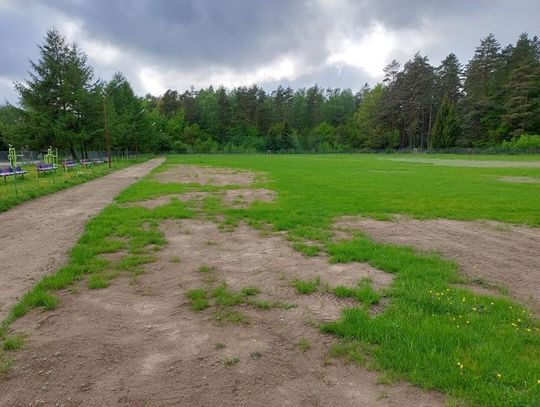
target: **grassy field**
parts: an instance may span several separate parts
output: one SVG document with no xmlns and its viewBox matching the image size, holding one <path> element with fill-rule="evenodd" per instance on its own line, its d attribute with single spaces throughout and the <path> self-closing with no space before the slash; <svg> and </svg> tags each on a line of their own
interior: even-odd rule
<svg viewBox="0 0 540 407">
<path fill-rule="evenodd" d="M 322 330 L 343 338 L 342 348 L 354 360 L 366 360 L 370 368 L 385 371 L 386 377 L 406 380 L 428 389 L 435 389 L 447 393 L 453 405 L 514 406 L 535 406 L 540 402 L 540 325 L 525 308 L 508 299 L 482 296 L 452 284 L 461 281 L 457 265 L 435 255 L 422 253 L 406 247 L 377 243 L 361 235 L 337 242 L 331 240 L 330 224 L 336 216 L 358 214 L 378 218 L 387 218 L 397 213 L 419 218 L 487 219 L 540 227 L 540 184 L 502 183 L 498 178 L 508 176 L 540 178 L 540 168 L 492 168 L 450 167 L 392 160 L 393 155 L 261 156 L 210 155 L 206 156 L 170 156 L 165 164 L 153 171 L 162 171 L 171 165 L 189 163 L 251 170 L 263 174 L 256 184 L 276 191 L 279 197 L 276 202 L 256 203 L 248 209 L 225 208 L 216 197 L 206 198 L 203 205 L 205 216 L 220 222 L 225 227 L 233 227 L 242 219 L 256 227 L 271 225 L 274 230 L 286 231 L 298 250 L 312 256 L 319 250 L 327 253 L 332 262 L 364 261 L 395 276 L 391 288 L 382 294 L 389 299 L 389 305 L 382 314 L 371 316 L 368 311 L 369 302 L 378 301 L 378 295 L 365 285 L 354 291 L 336 290 L 334 295 L 366 297 L 362 305 L 344 310 L 340 320 L 320 326 Z M 4 341 L 10 341 L 9 324 L 35 307 L 56 308 L 57 302 L 54 293 L 89 274 L 89 288 L 104 288 L 120 273 L 142 274 L 145 264 L 153 261 L 153 252 L 166 243 L 158 225 L 164 219 L 193 217 L 197 215 L 178 199 L 152 210 L 139 207 L 127 207 L 119 204 L 176 193 L 219 189 L 195 184 L 158 183 L 150 176 L 127 188 L 113 204 L 87 225 L 85 233 L 70 255 L 69 263 L 55 274 L 42 280 L 13 309 L 0 334 Z M 114 266 L 98 255 L 126 249 L 130 255 Z M 315 283 L 296 281 L 294 286 L 305 296 L 321 288 Z M 517 157 L 489 156 L 489 160 L 514 161 Z M 528 156 L 526 160 L 539 162 L 540 156 Z M 193 292 L 193 301 L 201 299 Z M 451 159 L 470 158 L 445 156 Z"/>
<path fill-rule="evenodd" d="M 3 179 L 0 179 L 0 212 L 5 211 L 19 204 L 28 200 L 74 186 L 102 176 L 107 174 L 112 170 L 124 168 L 132 164 L 139 163 L 147 160 L 147 158 L 139 158 L 131 160 L 115 160 L 112 164 L 112 169 L 109 169 L 107 163 L 97 166 L 83 167 L 79 167 L 66 171 L 62 168 L 57 169 L 55 174 L 50 173 L 42 174 L 38 177 L 35 165 L 26 165 L 21 167 L 29 173 L 24 175 L 24 179 L 18 176 L 16 180 L 8 176 L 5 183 Z"/>
</svg>

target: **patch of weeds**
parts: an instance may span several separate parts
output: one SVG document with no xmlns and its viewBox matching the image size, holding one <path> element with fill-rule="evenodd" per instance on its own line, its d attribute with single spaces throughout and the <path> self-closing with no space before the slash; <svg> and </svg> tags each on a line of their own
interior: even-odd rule
<svg viewBox="0 0 540 407">
<path fill-rule="evenodd" d="M 297 251 L 302 253 L 306 256 L 311 257 L 317 256 L 320 252 L 321 248 L 318 246 L 312 245 L 308 245 L 304 243 L 294 243 L 293 248 Z"/>
<path fill-rule="evenodd" d="M 254 296 L 262 292 L 261 291 L 258 287 L 243 287 L 241 291 L 242 295 L 247 296 Z"/>
<path fill-rule="evenodd" d="M 227 285 L 224 283 L 212 291 L 212 297 L 215 298 L 216 304 L 217 305 L 225 307 L 230 307 L 238 305 L 243 303 L 243 299 L 242 295 L 233 292 L 227 289 Z"/>
<path fill-rule="evenodd" d="M 199 267 L 198 271 L 202 273 L 210 273 L 215 271 L 217 269 L 213 266 L 203 265 Z"/>
<path fill-rule="evenodd" d="M 311 344 L 307 338 L 304 338 L 300 339 L 297 345 L 302 352 L 305 352 L 311 348 Z"/>
<path fill-rule="evenodd" d="M 88 278 L 88 282 L 87 283 L 89 288 L 92 289 L 102 289 L 108 287 L 110 283 L 110 281 L 102 275 L 98 274 L 93 274 Z"/>
<path fill-rule="evenodd" d="M 220 309 L 216 310 L 213 314 L 216 321 L 220 323 L 241 324 L 247 322 L 246 317 L 238 311 L 228 309 Z"/>
<path fill-rule="evenodd" d="M 210 246 L 214 246 L 217 245 L 217 242 L 211 240 L 207 240 L 206 243 L 206 245 Z"/>
<path fill-rule="evenodd" d="M 197 311 L 201 311 L 209 307 L 209 303 L 207 299 L 207 294 L 205 290 L 201 288 L 196 289 L 192 289 L 187 292 L 186 296 L 190 303 L 193 310 Z"/>
<path fill-rule="evenodd" d="M 257 351 L 250 353 L 250 357 L 255 360 L 256 360 L 262 357 L 262 353 L 261 353 Z"/>
<path fill-rule="evenodd" d="M 495 287 L 500 294 L 505 296 L 509 294 L 508 286 L 507 288 L 506 286 L 499 284 L 498 283 Z"/>
<path fill-rule="evenodd" d="M 217 342 L 214 347 L 216 350 L 220 350 L 226 347 L 225 343 L 221 342 Z"/>
<path fill-rule="evenodd" d="M 181 258 L 178 256 L 173 256 L 170 258 L 170 262 L 173 263 L 177 264 L 181 262 Z"/>
<path fill-rule="evenodd" d="M 251 300 L 253 301 L 249 301 L 248 304 L 255 307 L 259 309 L 266 310 L 272 309 L 274 305 L 272 302 L 264 300 Z"/>
<path fill-rule="evenodd" d="M 296 289 L 299 294 L 306 295 L 311 294 L 318 290 L 318 289 L 320 285 L 320 277 L 318 276 L 311 280 L 295 280 L 292 282 L 292 286 Z"/>
<path fill-rule="evenodd" d="M 290 303 L 282 302 L 277 302 L 273 304 L 274 306 L 275 307 L 284 310 L 288 310 L 293 309 L 299 307 L 297 306 L 299 305 Z"/>
<path fill-rule="evenodd" d="M 238 363 L 241 360 L 237 357 L 232 357 L 234 358 L 227 358 L 223 360 L 223 365 L 224 363 L 225 367 L 229 368 Z"/>
<path fill-rule="evenodd" d="M 210 285 L 214 284 L 217 280 L 217 276 L 213 273 L 206 273 L 203 278 L 203 282 L 208 285 Z"/>
<path fill-rule="evenodd" d="M 8 337 L 4 340 L 3 346 L 3 350 L 8 351 L 13 351 L 18 349 L 22 347 L 24 343 L 24 337 L 21 335 L 16 335 L 18 336 Z"/>
<path fill-rule="evenodd" d="M 3 375 L 7 374 L 11 369 L 13 365 L 13 359 L 8 357 L 6 357 L 1 354 L 0 355 L 0 376 Z"/>
<path fill-rule="evenodd" d="M 343 358 L 349 362 L 361 366 L 365 365 L 366 360 L 364 353 L 364 346 L 361 342 L 353 340 L 346 340 L 333 344 L 330 349 L 329 353 L 331 357 L 338 357 Z"/>
</svg>

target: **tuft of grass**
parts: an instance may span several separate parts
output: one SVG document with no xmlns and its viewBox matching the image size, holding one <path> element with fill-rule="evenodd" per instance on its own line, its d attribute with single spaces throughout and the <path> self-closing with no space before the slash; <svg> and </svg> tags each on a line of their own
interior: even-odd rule
<svg viewBox="0 0 540 407">
<path fill-rule="evenodd" d="M 212 296 L 215 300 L 216 304 L 223 307 L 230 307 L 238 305 L 244 302 L 243 296 L 237 293 L 230 291 L 225 283 L 224 283 L 212 291 Z"/>
<path fill-rule="evenodd" d="M 298 306 L 297 304 L 293 304 L 284 302 L 277 302 L 273 304 L 275 307 L 283 310 L 289 310 L 295 308 L 299 307 Z"/>
<path fill-rule="evenodd" d="M 24 345 L 24 337 L 21 335 L 11 337 L 7 337 L 4 341 L 2 346 L 4 351 L 12 351 L 16 350 L 20 348 Z"/>
<path fill-rule="evenodd" d="M 110 283 L 110 281 L 102 275 L 96 274 L 92 274 L 88 279 L 88 287 L 91 289 L 102 289 L 108 287 Z"/>
<path fill-rule="evenodd" d="M 293 244 L 293 248 L 297 251 L 302 253 L 306 256 L 311 257 L 317 256 L 320 253 L 321 249 L 319 246 L 304 244 L 306 243 L 299 243 L 301 242 Z"/>
<path fill-rule="evenodd" d="M 262 291 L 257 287 L 245 287 L 241 289 L 241 294 L 245 296 L 254 296 L 260 293 Z"/>
<path fill-rule="evenodd" d="M 220 350 L 226 347 L 225 343 L 221 342 L 217 342 L 214 347 L 215 347 L 216 350 Z"/>
<path fill-rule="evenodd" d="M 181 262 L 181 258 L 178 256 L 173 256 L 170 258 L 170 262 L 173 263 L 177 264 Z"/>
<path fill-rule="evenodd" d="M 302 352 L 305 352 L 311 348 L 311 344 L 307 338 L 301 338 L 298 343 L 297 345 Z"/>
<path fill-rule="evenodd" d="M 238 363 L 241 360 L 237 357 L 233 357 L 231 358 L 227 358 L 223 360 L 223 365 L 224 363 L 225 367 L 229 368 Z"/>
<path fill-rule="evenodd" d="M 295 280 L 292 282 L 292 286 L 296 289 L 299 294 L 306 295 L 311 294 L 316 291 L 317 291 L 320 285 L 320 277 L 318 276 L 314 278 L 314 279 L 306 281 L 307 280 Z"/>
<path fill-rule="evenodd" d="M 345 298 L 347 297 L 356 299 L 358 301 L 368 305 L 376 304 L 380 301 L 381 295 L 374 290 L 371 285 L 368 281 L 361 281 L 357 287 L 338 286 L 330 290 L 333 294 L 340 298 Z"/>
<path fill-rule="evenodd" d="M 8 357 L 6 357 L 0 353 L 0 376 L 7 374 L 11 369 L 13 365 L 13 359 Z"/>
<path fill-rule="evenodd" d="M 250 357 L 255 360 L 256 360 L 262 357 L 262 353 L 261 353 L 257 351 L 250 353 Z"/>
<path fill-rule="evenodd" d="M 215 271 L 216 270 L 214 266 L 203 265 L 199 267 L 198 271 L 202 273 L 210 273 Z"/>
<path fill-rule="evenodd" d="M 356 364 L 360 366 L 364 366 L 366 361 L 365 355 L 365 346 L 362 342 L 354 340 L 346 340 L 339 342 L 332 345 L 329 351 L 330 357 L 339 357 L 343 358 L 349 362 Z"/>
<path fill-rule="evenodd" d="M 264 300 L 251 300 L 253 301 L 249 301 L 249 305 L 251 305 L 259 309 L 266 310 L 268 310 L 274 307 L 274 303 Z"/>
<path fill-rule="evenodd" d="M 201 288 L 193 289 L 189 290 L 186 294 L 187 299 L 190 300 L 191 308 L 196 311 L 201 311 L 209 307 L 209 302 L 207 298 L 207 294 L 205 290 Z"/>
<path fill-rule="evenodd" d="M 247 323 L 246 317 L 238 311 L 232 310 L 226 308 L 224 309 L 220 309 L 216 310 L 213 314 L 216 321 L 220 323 L 229 323 L 235 325 L 244 324 L 242 323 Z"/>
</svg>

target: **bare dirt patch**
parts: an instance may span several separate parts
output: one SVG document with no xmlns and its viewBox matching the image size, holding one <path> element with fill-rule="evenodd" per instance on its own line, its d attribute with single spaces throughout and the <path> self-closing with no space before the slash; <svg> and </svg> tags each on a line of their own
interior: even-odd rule
<svg viewBox="0 0 540 407">
<path fill-rule="evenodd" d="M 176 166 L 171 166 L 165 171 L 155 174 L 155 177 L 158 181 L 166 183 L 194 183 L 206 185 L 224 186 L 229 185 L 248 185 L 252 184 L 255 178 L 255 174 L 251 172 L 247 171 L 234 170 L 229 168 L 223 168 L 205 167 L 190 165 L 180 165 Z"/>
<path fill-rule="evenodd" d="M 166 221 L 161 227 L 169 243 L 158 255 L 158 261 L 147 266 L 149 272 L 130 284 L 127 278 L 116 280 L 108 289 L 89 291 L 82 286 L 78 295 L 63 293 L 60 307 L 51 313 L 32 312 L 14 324 L 16 330 L 30 333 L 26 347 L 18 353 L 15 368 L 0 383 L 0 405 L 18 406 L 33 403 L 94 406 L 111 405 L 132 406 L 209 405 L 232 406 L 362 406 L 443 406 L 445 397 L 435 392 L 427 392 L 406 384 L 385 385 L 376 383 L 378 374 L 328 357 L 328 349 L 335 337 L 321 334 L 313 324 L 337 316 L 341 308 L 350 304 L 325 293 L 299 296 L 290 285 L 290 279 L 319 277 L 330 284 L 353 282 L 365 275 L 383 273 L 356 263 L 330 267 L 324 258 L 307 258 L 294 251 L 281 236 L 264 238 L 255 230 L 242 226 L 231 232 L 220 232 L 215 224 L 198 220 Z M 214 286 L 226 282 L 232 291 L 253 285 L 262 291 L 256 298 L 297 304 L 296 308 L 263 310 L 249 305 L 235 307 L 247 318 L 247 324 L 219 324 L 213 315 L 214 307 L 201 312 L 192 311 L 186 299 L 187 289 Z M 303 352 L 297 344 L 304 338 L 312 346 Z M 213 267 L 213 271 L 200 272 L 202 264 Z M 181 263 L 169 262 L 174 255 L 180 257 Z M 213 245 L 206 244 L 211 237 Z"/>
<path fill-rule="evenodd" d="M 226 190 L 223 200 L 226 206 L 237 208 L 246 208 L 250 206 L 256 201 L 265 202 L 275 201 L 277 194 L 273 191 L 266 189 L 235 189 L 233 190 Z"/>
<path fill-rule="evenodd" d="M 162 196 L 155 198 L 139 201 L 130 202 L 123 205 L 127 207 L 140 206 L 149 209 L 154 209 L 160 206 L 169 204 L 171 200 L 176 199 L 183 202 L 194 201 L 200 201 L 207 197 L 213 195 L 209 192 L 188 192 L 181 194 L 171 194 Z"/>
<path fill-rule="evenodd" d="M 389 160 L 394 161 L 413 163 L 433 164 L 434 165 L 443 166 L 481 168 L 540 168 L 540 161 L 513 161 L 491 160 L 474 160 L 452 159 L 424 158 L 419 157 L 417 158 L 412 158 L 408 157 L 406 158 L 389 158 Z"/>
<path fill-rule="evenodd" d="M 0 321 L 4 318 L 10 308 L 20 296 L 29 290 L 34 283 L 44 276 L 57 270 L 66 260 L 67 253 L 83 232 L 85 223 L 110 203 L 119 192 L 146 174 L 161 163 L 164 159 L 154 159 L 142 164 L 135 165 L 83 184 L 24 203 L 6 212 L 0 214 Z"/>
<path fill-rule="evenodd" d="M 502 177 L 498 178 L 498 181 L 512 183 L 536 184 L 540 184 L 540 178 L 531 177 L 525 176 L 504 176 L 506 177 Z"/>
<path fill-rule="evenodd" d="M 416 220 L 398 216 L 394 222 L 379 221 L 357 217 L 342 217 L 335 222 L 334 227 L 342 232 L 351 229 L 362 230 L 373 239 L 389 243 L 412 246 L 422 250 L 437 251 L 458 263 L 462 271 L 472 279 L 483 279 L 492 285 L 502 284 L 508 288 L 510 294 L 532 308 L 536 315 L 540 314 L 540 229 L 509 225 L 492 222 L 471 222 L 447 220 Z"/>
</svg>

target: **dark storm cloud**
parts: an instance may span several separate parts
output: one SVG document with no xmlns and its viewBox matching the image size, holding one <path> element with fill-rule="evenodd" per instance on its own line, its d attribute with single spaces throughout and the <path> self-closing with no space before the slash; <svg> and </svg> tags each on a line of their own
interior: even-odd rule
<svg viewBox="0 0 540 407">
<path fill-rule="evenodd" d="M 13 80 L 23 80 L 29 67 L 28 59 L 37 57 L 36 44 L 41 42 L 47 28 L 56 26 L 81 45 L 88 54 L 97 74 L 106 79 L 115 71 L 123 71 L 139 93 L 158 92 L 168 87 L 248 84 L 251 79 L 269 88 L 280 83 L 306 87 L 316 82 L 323 86 L 360 88 L 365 81 L 376 82 L 380 65 L 395 57 L 404 62 L 417 51 L 428 55 L 434 65 L 450 52 L 455 52 L 463 62 L 470 58 L 480 39 L 490 32 L 494 33 L 503 45 L 515 41 L 520 32 L 527 31 L 537 35 L 540 2 L 536 0 L 509 1 L 497 0 L 454 1 L 394 0 L 177 0 L 0 0 L 0 100 L 14 97 L 8 86 Z M 372 39 L 369 35 L 374 32 L 380 33 Z M 364 44 L 356 49 L 353 44 Z"/>
</svg>

